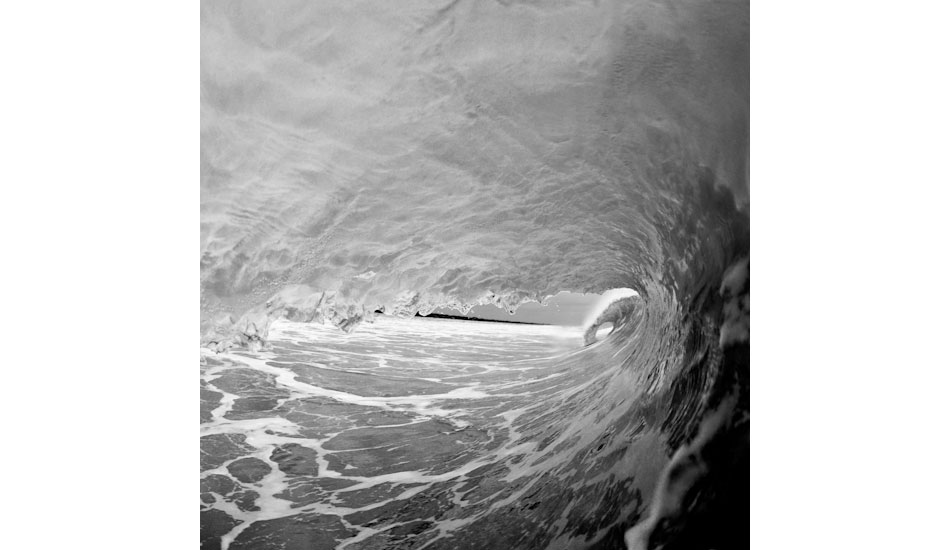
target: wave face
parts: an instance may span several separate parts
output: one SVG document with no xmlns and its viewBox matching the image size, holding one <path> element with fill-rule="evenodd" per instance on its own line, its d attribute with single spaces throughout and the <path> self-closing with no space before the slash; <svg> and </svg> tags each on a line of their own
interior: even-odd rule
<svg viewBox="0 0 950 550">
<path fill-rule="evenodd" d="M 201 333 L 204 344 L 226 354 L 203 356 L 203 392 L 209 404 L 203 416 L 203 532 L 234 547 L 286 547 L 409 548 L 554 548 L 728 547 L 737 543 L 710 526 L 739 521 L 725 512 L 742 508 L 742 470 L 748 459 L 748 104 L 748 5 L 744 2 L 457 2 L 203 2 L 201 12 Z M 457 337 L 433 336 L 411 319 L 375 318 L 377 310 L 403 318 L 445 305 L 462 310 L 488 302 L 510 308 L 563 291 L 600 293 L 614 287 L 636 290 L 636 306 L 619 310 L 606 340 L 567 353 L 548 335 L 526 336 L 508 324 L 513 351 L 540 337 L 555 353 L 465 358 Z M 418 349 L 437 354 L 425 334 L 450 351 L 445 362 L 474 376 L 422 408 L 425 355 L 416 350 L 392 396 L 374 401 L 349 386 L 331 392 L 319 370 L 345 356 L 371 387 L 389 371 L 373 372 L 355 359 L 380 356 L 380 347 L 320 349 L 334 341 L 318 323 L 335 324 L 338 338 L 419 339 Z M 455 433 L 479 452 L 383 473 L 339 458 L 373 438 L 368 424 L 347 423 L 360 414 L 382 426 L 410 418 L 408 435 Z M 525 385 L 520 398 L 502 395 L 519 360 L 533 366 L 516 381 Z M 479 378 L 481 359 L 503 366 L 504 376 Z M 299 338 L 281 318 L 315 323 Z M 359 502 L 336 493 L 350 487 L 368 490 Z M 312 427 L 317 417 L 332 425 Z"/>
</svg>

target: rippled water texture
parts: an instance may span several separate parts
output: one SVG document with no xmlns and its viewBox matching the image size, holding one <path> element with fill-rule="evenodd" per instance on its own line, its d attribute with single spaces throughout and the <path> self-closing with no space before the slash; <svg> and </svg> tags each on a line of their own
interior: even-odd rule
<svg viewBox="0 0 950 550">
<path fill-rule="evenodd" d="M 636 332 L 636 319 L 591 348 L 583 348 L 580 328 L 485 323 L 419 318 L 408 320 L 385 318 L 349 336 L 325 326 L 280 323 L 271 335 L 273 350 L 253 355 L 237 354 L 205 355 L 202 370 L 202 494 L 207 536 L 222 535 L 232 548 L 278 548 L 277 539 L 298 547 L 330 548 L 341 542 L 348 548 L 416 547 L 431 541 L 430 548 L 487 548 L 518 541 L 527 547 L 568 546 L 603 533 L 620 513 L 635 512 L 663 464 L 659 416 L 643 408 L 645 396 L 654 392 L 661 381 L 642 378 L 612 359 L 624 352 L 622 343 Z M 303 525 L 299 534 L 288 528 Z"/>
<path fill-rule="evenodd" d="M 734 1 L 458 2 L 376 2 L 204 1 L 201 6 L 201 182 L 202 536 L 206 548 L 230 544 L 232 548 L 356 548 L 727 548 L 741 545 L 748 520 L 749 346 L 749 149 L 748 4 Z M 616 330 L 591 346 L 597 331 L 414 319 L 416 313 L 494 303 L 509 309 L 563 291 L 600 293 L 612 288 L 634 288 L 638 297 L 603 314 Z"/>
<path fill-rule="evenodd" d="M 746 5 L 732 2 L 600 2 L 504 3 L 490 2 L 202 2 L 201 157 L 202 319 L 206 330 L 217 316 L 231 314 L 236 319 L 283 291 L 268 311 L 275 315 L 317 311 L 340 325 L 383 307 L 408 312 L 444 305 L 495 301 L 509 306 L 566 290 L 598 293 L 617 286 L 646 290 L 649 281 L 672 282 L 704 270 L 718 276 L 733 254 L 735 204 L 747 204 L 748 60 Z"/>
</svg>

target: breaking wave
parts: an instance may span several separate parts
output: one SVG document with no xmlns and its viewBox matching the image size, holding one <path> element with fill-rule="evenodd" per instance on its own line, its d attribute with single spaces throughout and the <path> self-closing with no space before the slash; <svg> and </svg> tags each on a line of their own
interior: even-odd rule
<svg viewBox="0 0 950 550">
<path fill-rule="evenodd" d="M 587 546 L 640 548 L 742 545 L 739 532 L 749 516 L 742 472 L 748 460 L 749 221 L 748 165 L 748 5 L 744 2 L 456 2 L 437 7 L 428 2 L 342 3 L 202 2 L 201 61 L 201 336 L 203 345 L 218 351 L 265 348 L 275 319 L 332 324 L 349 333 L 382 313 L 404 318 L 446 306 L 464 311 L 487 302 L 509 309 L 566 290 L 593 294 L 624 287 L 634 292 L 613 301 L 589 323 L 590 332 L 610 321 L 609 344 L 572 352 L 594 372 L 617 372 L 595 408 L 612 419 L 595 427 L 605 440 L 630 436 L 630 427 L 642 424 L 660 434 L 663 444 L 655 448 L 629 448 L 609 460 L 665 466 L 613 479 L 598 505 L 596 526 L 572 525 Z M 569 528 L 552 508 L 546 524 L 552 530 Z M 511 548 L 533 548 L 531 541 L 507 541 Z"/>
<path fill-rule="evenodd" d="M 589 345 L 603 338 L 605 334 L 608 334 L 627 321 L 636 307 L 638 294 L 631 289 L 612 289 L 603 294 L 600 301 L 593 307 L 584 325 L 586 329 L 584 333 L 585 345 Z"/>
</svg>

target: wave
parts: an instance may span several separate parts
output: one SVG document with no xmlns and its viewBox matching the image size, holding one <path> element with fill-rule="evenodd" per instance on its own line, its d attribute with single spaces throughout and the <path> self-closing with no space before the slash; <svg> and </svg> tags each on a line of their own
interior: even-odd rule
<svg viewBox="0 0 950 550">
<path fill-rule="evenodd" d="M 605 332 L 608 334 L 617 329 L 617 326 L 628 320 L 638 304 L 639 295 L 631 289 L 613 289 L 603 294 L 600 301 L 594 306 L 584 324 L 587 328 L 584 333 L 584 339 L 585 345 L 589 345 L 603 338 Z"/>
<path fill-rule="evenodd" d="M 748 439 L 749 254 L 748 129 L 748 8 L 747 3 L 682 1 L 661 5 L 644 2 L 603 2 L 596 5 L 456 2 L 440 11 L 423 2 L 380 5 L 370 13 L 354 4 L 202 3 L 201 150 L 201 343 L 217 351 L 265 349 L 275 319 L 331 324 L 351 333 L 380 314 L 409 317 L 447 306 L 463 312 L 489 302 L 509 310 L 564 290 L 595 294 L 622 287 L 637 293 L 612 301 L 587 325 L 590 330 L 611 321 L 614 331 L 600 344 L 575 351 L 592 372 L 610 372 L 611 385 L 583 403 L 610 421 L 585 425 L 608 441 L 628 436 L 640 420 L 655 428 L 660 445 L 611 458 L 641 465 L 605 484 L 596 527 L 583 523 L 565 527 L 588 545 L 645 547 L 701 540 L 719 548 L 739 544 L 731 527 L 748 519 L 740 493 Z M 565 476 L 571 461 L 549 466 Z"/>
</svg>

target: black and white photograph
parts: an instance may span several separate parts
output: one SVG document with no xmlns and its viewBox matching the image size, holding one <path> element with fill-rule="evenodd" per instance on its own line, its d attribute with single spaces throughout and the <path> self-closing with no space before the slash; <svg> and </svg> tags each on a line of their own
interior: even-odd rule
<svg viewBox="0 0 950 550">
<path fill-rule="evenodd" d="M 748 546 L 749 406 L 749 6 L 745 1 L 603 2 L 292 2 L 204 0 L 201 6 L 201 547 L 207 549 L 558 549 L 739 548 Z"/>
</svg>

